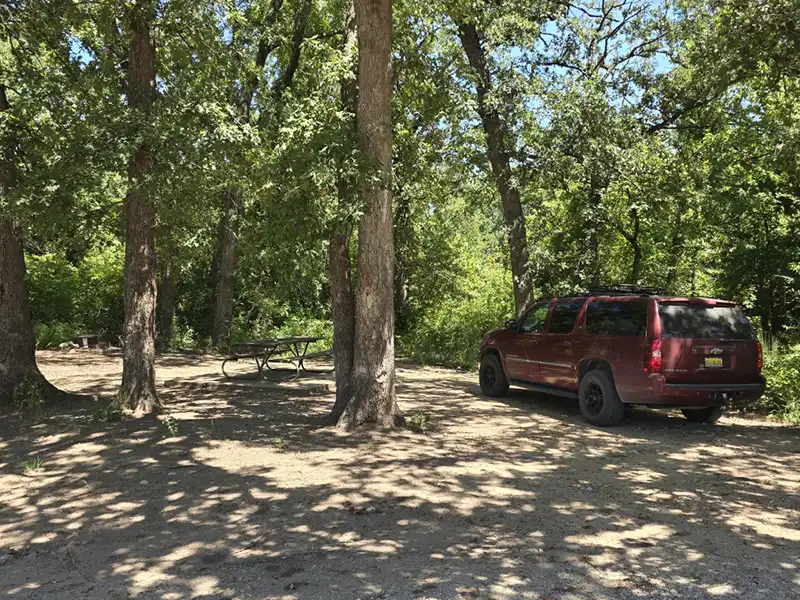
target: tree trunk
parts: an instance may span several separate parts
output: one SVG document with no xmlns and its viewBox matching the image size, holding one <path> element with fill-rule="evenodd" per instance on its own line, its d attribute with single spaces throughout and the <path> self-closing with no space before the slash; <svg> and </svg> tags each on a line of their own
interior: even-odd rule
<svg viewBox="0 0 800 600">
<path fill-rule="evenodd" d="M 473 23 L 456 21 L 459 31 L 459 36 L 470 65 L 475 73 L 478 107 L 479 114 L 487 140 L 488 156 L 502 203 L 505 223 L 510 251 L 516 313 L 519 317 L 529 302 L 532 289 L 525 218 L 521 202 L 520 192 L 514 181 L 507 143 L 508 130 L 499 113 L 487 99 L 492 90 L 492 82 L 480 34 Z"/>
<path fill-rule="evenodd" d="M 160 299 L 160 336 L 161 344 L 165 347 L 170 347 L 173 334 L 173 325 L 175 312 L 174 268 L 172 255 L 169 251 L 169 249 L 165 249 L 159 261 L 160 267 L 160 278 L 158 292 Z"/>
<path fill-rule="evenodd" d="M 590 273 L 591 271 L 591 289 L 597 289 L 600 285 L 602 276 L 601 272 L 600 257 L 600 234 L 601 220 L 599 216 L 601 200 L 601 183 L 596 175 L 593 171 L 590 178 L 589 200 L 591 212 L 591 220 L 588 225 L 589 241 L 591 256 Z"/>
<path fill-rule="evenodd" d="M 227 347 L 230 341 L 233 310 L 235 275 L 241 204 L 241 190 L 232 187 L 225 191 L 225 207 L 220 223 L 215 271 L 216 272 L 213 325 L 212 330 L 212 342 L 215 347 Z"/>
<path fill-rule="evenodd" d="M 155 382 L 155 333 L 156 287 L 155 242 L 156 215 L 146 180 L 152 168 L 153 157 L 148 145 L 143 142 L 130 159 L 128 168 L 129 190 L 124 202 L 124 213 L 126 224 L 125 285 L 124 297 L 125 313 L 122 386 L 120 392 L 121 400 L 138 415 L 151 412 L 158 403 Z M 127 91 L 129 106 L 145 118 L 155 98 L 155 48 L 151 34 L 154 6 L 151 2 L 136 3 L 130 10 L 131 35 Z"/>
<path fill-rule="evenodd" d="M 355 330 L 355 304 L 352 285 L 350 251 L 350 244 L 352 225 L 348 220 L 335 225 L 331 234 L 329 248 L 329 259 L 332 314 L 334 330 L 334 359 L 336 378 L 336 400 L 330 416 L 331 423 L 338 423 L 351 397 L 351 378 L 354 354 Z M 354 115 L 356 111 L 357 91 L 357 82 L 352 77 L 344 77 L 340 82 L 341 106 L 347 112 Z M 345 22 L 344 58 L 349 61 L 353 57 L 356 47 L 356 34 L 355 15 L 351 4 Z M 352 187 L 341 169 L 337 181 L 338 203 L 343 213 L 348 214 L 347 208 L 354 201 Z"/>
<path fill-rule="evenodd" d="M 360 190 L 364 213 L 359 225 L 358 286 L 356 295 L 354 363 L 351 381 L 352 396 L 339 423 L 346 428 L 365 426 L 391 427 L 403 423 L 403 418 L 396 401 L 395 390 L 393 288 L 394 256 L 391 187 L 392 145 L 391 103 L 392 89 L 392 0 L 355 0 L 355 9 L 359 52 L 358 73 L 357 128 L 360 149 L 367 161 L 377 170 L 378 180 L 365 181 Z"/>
<path fill-rule="evenodd" d="M 683 200 L 678 203 L 676 214 L 675 227 L 670 244 L 670 248 L 673 252 L 672 262 L 667 266 L 668 273 L 665 286 L 666 290 L 671 293 L 677 280 L 678 271 L 683 253 L 684 238 L 683 233 L 683 215 L 686 210 L 687 202 Z"/>
<path fill-rule="evenodd" d="M 631 217 L 633 221 L 633 233 L 630 241 L 633 251 L 632 279 L 631 283 L 638 284 L 640 277 L 642 254 L 642 249 L 640 241 L 640 229 L 641 223 L 638 211 L 632 208 Z"/>
</svg>

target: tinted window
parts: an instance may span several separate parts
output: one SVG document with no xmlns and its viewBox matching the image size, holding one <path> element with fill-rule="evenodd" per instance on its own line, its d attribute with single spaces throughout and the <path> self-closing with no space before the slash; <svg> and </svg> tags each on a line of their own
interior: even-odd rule
<svg viewBox="0 0 800 600">
<path fill-rule="evenodd" d="M 647 312 L 647 303 L 636 301 L 634 302 L 591 302 L 587 308 L 586 329 L 588 334 L 612 336 L 646 336 Z"/>
<path fill-rule="evenodd" d="M 578 301 L 563 301 L 555 304 L 551 318 L 548 333 L 555 334 L 567 334 L 572 332 L 576 319 L 583 303 Z"/>
<path fill-rule="evenodd" d="M 541 331 L 545 322 L 549 308 L 549 303 L 545 303 L 536 306 L 529 311 L 523 320 L 520 326 L 520 331 L 523 333 L 536 333 Z"/>
<path fill-rule="evenodd" d="M 680 304 L 659 305 L 659 312 L 662 328 L 662 336 L 666 338 L 677 338 L 726 339 L 741 340 L 753 338 L 753 330 L 742 310 L 737 307 L 716 307 Z"/>
</svg>

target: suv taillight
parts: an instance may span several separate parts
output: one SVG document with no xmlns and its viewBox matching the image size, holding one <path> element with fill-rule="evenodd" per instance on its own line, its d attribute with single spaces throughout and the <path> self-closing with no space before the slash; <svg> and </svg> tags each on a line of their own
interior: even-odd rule
<svg viewBox="0 0 800 600">
<path fill-rule="evenodd" d="M 758 372 L 761 373 L 763 369 L 763 350 L 762 345 L 760 341 L 757 341 L 758 360 L 757 361 Z"/>
<path fill-rule="evenodd" d="M 662 369 L 662 339 L 657 339 L 650 342 L 646 354 L 644 371 L 648 373 L 660 373 Z"/>
</svg>

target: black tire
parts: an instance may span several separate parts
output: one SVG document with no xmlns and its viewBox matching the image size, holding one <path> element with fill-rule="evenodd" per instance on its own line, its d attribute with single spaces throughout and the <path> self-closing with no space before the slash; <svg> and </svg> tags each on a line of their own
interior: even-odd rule
<svg viewBox="0 0 800 600">
<path fill-rule="evenodd" d="M 724 412 L 724 407 L 705 407 L 707 408 L 693 409 L 683 409 L 682 412 L 686 419 L 692 422 L 701 423 L 715 423 L 721 418 Z"/>
<path fill-rule="evenodd" d="M 482 358 L 479 375 L 480 386 L 484 395 L 491 397 L 504 397 L 507 393 L 509 388 L 509 384 L 498 355 L 490 354 Z"/>
<path fill-rule="evenodd" d="M 618 395 L 611 374 L 606 370 L 593 370 L 586 374 L 582 379 L 579 390 L 579 406 L 582 414 L 589 423 L 599 426 L 612 426 L 617 424 L 623 419 L 625 412 L 625 407 Z"/>
</svg>

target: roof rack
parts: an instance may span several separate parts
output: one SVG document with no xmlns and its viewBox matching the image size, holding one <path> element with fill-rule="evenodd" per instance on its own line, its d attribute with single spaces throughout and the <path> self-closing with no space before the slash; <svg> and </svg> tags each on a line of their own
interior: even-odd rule
<svg viewBox="0 0 800 600">
<path fill-rule="evenodd" d="M 590 290 L 590 295 L 595 296 L 652 296 L 667 295 L 667 290 L 663 288 L 626 284 L 618 284 L 607 286 L 599 286 Z"/>
</svg>

